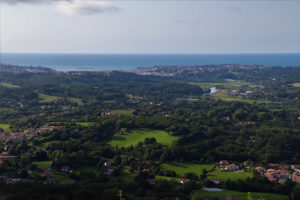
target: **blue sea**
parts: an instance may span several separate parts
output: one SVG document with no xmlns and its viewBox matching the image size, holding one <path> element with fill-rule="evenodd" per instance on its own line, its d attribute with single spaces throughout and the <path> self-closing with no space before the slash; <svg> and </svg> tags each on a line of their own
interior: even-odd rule
<svg viewBox="0 0 300 200">
<path fill-rule="evenodd" d="M 279 66 L 300 66 L 300 54 L 28 54 L 6 53 L 1 54 L 1 62 L 7 64 L 12 64 L 24 66 L 39 66 L 48 67 L 59 71 L 86 70 L 94 71 L 107 70 L 124 70 L 135 69 L 139 67 L 146 67 L 166 65 L 169 66 L 177 65 L 186 66 L 198 65 L 215 64 L 235 64 L 254 65 Z"/>
</svg>

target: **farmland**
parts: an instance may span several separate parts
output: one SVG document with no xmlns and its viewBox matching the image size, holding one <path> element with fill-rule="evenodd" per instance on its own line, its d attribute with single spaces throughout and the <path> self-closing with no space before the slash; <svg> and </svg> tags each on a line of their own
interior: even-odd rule
<svg viewBox="0 0 300 200">
<path fill-rule="evenodd" d="M 126 147 L 130 146 L 131 145 L 135 145 L 143 141 L 147 138 L 156 138 L 157 142 L 166 145 L 171 145 L 173 141 L 177 140 L 178 137 L 172 136 L 168 134 L 168 133 L 164 131 L 148 130 L 136 130 L 126 133 L 118 133 L 107 143 L 113 146 Z"/>
<path fill-rule="evenodd" d="M 250 173 L 246 172 L 230 172 L 217 170 L 210 173 L 208 175 L 208 179 L 219 179 L 223 181 L 229 180 L 234 181 L 241 180 L 245 180 L 249 177 L 253 177 L 252 176 Z"/>
<path fill-rule="evenodd" d="M 171 170 L 176 172 L 178 175 L 182 175 L 186 173 L 194 173 L 198 175 L 200 175 L 201 174 L 203 169 L 205 169 L 208 171 L 214 168 L 215 165 L 213 164 L 202 164 L 184 163 L 164 163 L 162 164 L 161 165 L 161 169 L 167 170 Z"/>
</svg>

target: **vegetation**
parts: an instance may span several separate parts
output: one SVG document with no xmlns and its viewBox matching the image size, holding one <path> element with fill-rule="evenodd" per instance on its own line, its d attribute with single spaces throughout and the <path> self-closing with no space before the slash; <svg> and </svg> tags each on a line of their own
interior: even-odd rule
<svg viewBox="0 0 300 200">
<path fill-rule="evenodd" d="M 169 170 L 174 171 L 179 175 L 183 175 L 187 173 L 194 173 L 198 175 L 199 175 L 202 173 L 203 169 L 206 169 L 208 171 L 212 170 L 213 169 L 215 165 L 213 164 L 202 164 L 184 163 L 164 163 L 159 167 L 164 170 Z"/>
<path fill-rule="evenodd" d="M 113 146 L 124 147 L 128 147 L 132 145 L 136 145 L 140 142 L 142 142 L 147 138 L 155 138 L 157 142 L 162 144 L 165 145 L 170 145 L 179 137 L 169 135 L 168 133 L 164 131 L 150 130 L 136 130 L 126 133 L 116 133 L 108 143 L 109 144 Z"/>
<path fill-rule="evenodd" d="M 39 93 L 39 95 L 38 93 L 40 100 L 41 98 L 40 102 L 43 103 L 50 103 L 58 100 L 58 97 L 54 96 L 47 95 Z"/>
<path fill-rule="evenodd" d="M 8 88 L 13 88 L 11 89 L 16 88 L 20 88 L 20 86 L 8 83 L 2 83 L 4 82 L 0 83 L 0 86 Z"/>
<path fill-rule="evenodd" d="M 209 192 L 201 191 L 195 194 L 193 197 L 195 199 L 198 197 L 205 197 L 210 198 L 212 199 L 216 197 L 220 197 L 224 198 L 228 196 L 231 197 L 241 197 L 241 200 L 248 200 L 248 193 L 244 192 L 239 192 L 227 190 L 222 191 L 224 192 Z M 282 195 L 275 194 L 269 193 L 251 193 L 251 198 L 252 196 L 255 200 L 256 199 L 262 198 L 268 200 L 283 200 L 287 199 L 286 196 Z"/>
<path fill-rule="evenodd" d="M 275 67 L 228 65 L 213 66 L 171 67 L 159 67 L 140 69 L 135 73 L 117 72 L 55 72 L 42 68 L 37 68 L 0 65 L 0 96 L 0 144 L 1 148 L 0 185 L 0 194 L 7 199 L 92 199 L 137 199 L 198 199 L 203 196 L 213 198 L 217 196 L 239 196 L 245 199 L 250 191 L 253 198 L 276 199 L 300 199 L 300 187 L 292 180 L 271 182 L 255 170 L 256 165 L 271 169 L 269 163 L 292 165 L 300 164 L 300 101 L 300 90 L 296 83 L 300 83 L 300 67 Z M 219 165 L 220 160 L 228 160 L 230 164 L 234 163 L 243 171 L 237 172 L 223 170 L 224 166 Z M 201 189 L 205 187 L 220 187 L 224 193 L 206 193 Z M 244 167 L 243 161 L 251 161 L 256 164 L 249 168 Z M 216 87 L 217 93 L 209 95 L 210 87 Z M 286 172 L 299 179 L 291 168 Z M 149 74 L 153 76 L 138 75 L 138 73 Z M 221 183 L 214 183 L 215 179 L 220 179 Z"/>
<path fill-rule="evenodd" d="M 252 174 L 247 172 L 229 172 L 217 170 L 209 174 L 208 175 L 208 179 L 218 179 L 224 181 L 229 180 L 233 181 L 242 180 L 248 180 L 246 179 L 252 177 Z"/>
<path fill-rule="evenodd" d="M 10 125 L 8 124 L 0 124 L 0 128 L 7 132 L 11 131 L 10 130 Z"/>
</svg>

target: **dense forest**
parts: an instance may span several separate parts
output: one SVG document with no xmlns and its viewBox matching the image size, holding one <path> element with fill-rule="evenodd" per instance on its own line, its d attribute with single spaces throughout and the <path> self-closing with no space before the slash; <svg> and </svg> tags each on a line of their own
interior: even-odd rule
<svg viewBox="0 0 300 200">
<path fill-rule="evenodd" d="M 300 199 L 300 104 L 300 67 L 275 67 L 232 65 L 204 66 L 162 66 L 140 69 L 130 72 L 117 71 L 95 72 L 61 72 L 43 68 L 0 65 L 0 185 L 0 198 L 9 200 L 18 199 L 96 199 L 220 199 L 237 196 L 241 199 Z M 218 188 L 228 193 L 207 192 L 207 188 Z"/>
</svg>

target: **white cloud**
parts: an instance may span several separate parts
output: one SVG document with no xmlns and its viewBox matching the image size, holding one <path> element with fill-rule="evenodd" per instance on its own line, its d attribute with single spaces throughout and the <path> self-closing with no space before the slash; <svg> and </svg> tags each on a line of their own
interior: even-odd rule
<svg viewBox="0 0 300 200">
<path fill-rule="evenodd" d="M 1 0 L 1 2 L 9 4 L 17 4 L 21 3 L 26 4 L 37 4 L 48 3 L 52 3 L 60 1 L 64 1 L 69 2 L 73 0 Z"/>
<path fill-rule="evenodd" d="M 86 14 L 88 15 L 105 13 L 108 12 L 114 12 L 119 10 L 119 9 L 108 2 L 92 0 L 83 0 L 85 1 L 79 0 L 74 0 L 72 1 L 61 1 L 57 3 L 57 8 L 60 13 L 71 16 L 71 15 Z"/>
<path fill-rule="evenodd" d="M 86 15 L 99 14 L 109 12 L 114 12 L 119 10 L 119 9 L 111 4 L 111 3 L 99 0 L 0 0 L 2 2 L 10 5 L 25 4 L 39 5 L 40 4 L 54 4 L 59 12 L 64 15 L 70 15 L 68 16 L 81 14 Z"/>
</svg>

